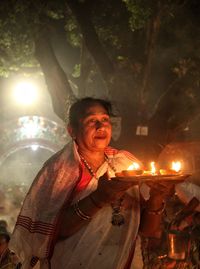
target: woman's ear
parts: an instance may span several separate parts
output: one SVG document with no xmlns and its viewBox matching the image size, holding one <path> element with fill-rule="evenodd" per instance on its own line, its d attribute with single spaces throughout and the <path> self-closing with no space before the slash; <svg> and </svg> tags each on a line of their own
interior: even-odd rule
<svg viewBox="0 0 200 269">
<path fill-rule="evenodd" d="M 67 130 L 72 139 L 75 140 L 76 138 L 76 136 L 74 130 L 70 124 L 67 125 Z"/>
</svg>

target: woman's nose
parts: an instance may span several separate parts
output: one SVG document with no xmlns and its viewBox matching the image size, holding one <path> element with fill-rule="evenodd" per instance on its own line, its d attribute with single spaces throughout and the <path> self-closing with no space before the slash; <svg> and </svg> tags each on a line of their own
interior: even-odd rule
<svg viewBox="0 0 200 269">
<path fill-rule="evenodd" d="M 104 126 L 103 122 L 99 121 L 96 121 L 96 128 L 98 129 L 104 127 Z"/>
</svg>

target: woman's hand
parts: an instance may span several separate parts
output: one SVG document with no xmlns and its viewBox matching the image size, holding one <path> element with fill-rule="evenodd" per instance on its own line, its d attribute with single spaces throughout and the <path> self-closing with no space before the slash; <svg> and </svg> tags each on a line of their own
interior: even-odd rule
<svg viewBox="0 0 200 269">
<path fill-rule="evenodd" d="M 150 191 L 150 196 L 149 200 L 146 201 L 144 210 L 141 218 L 140 229 L 141 234 L 146 237 L 151 237 L 160 238 L 161 234 L 162 234 L 161 223 L 165 204 L 164 203 L 166 199 L 174 194 L 174 184 L 167 182 L 154 183 L 152 182 L 147 184 L 151 188 Z M 151 225 L 148 224 L 150 223 Z"/>
<path fill-rule="evenodd" d="M 109 180 L 107 174 L 104 174 L 103 176 L 99 178 L 98 186 L 96 190 L 96 191 L 91 194 L 92 198 L 101 206 L 103 206 L 108 203 L 110 203 L 121 197 L 125 192 L 127 190 L 132 187 L 136 183 L 130 182 L 121 181 L 116 178 L 113 180 Z"/>
</svg>

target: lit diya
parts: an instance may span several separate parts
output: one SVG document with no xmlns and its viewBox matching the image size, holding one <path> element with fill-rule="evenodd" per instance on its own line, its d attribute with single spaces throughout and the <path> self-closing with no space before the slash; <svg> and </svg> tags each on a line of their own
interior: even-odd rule
<svg viewBox="0 0 200 269">
<path fill-rule="evenodd" d="M 131 165 L 129 166 L 127 170 L 124 170 L 115 174 L 115 176 L 121 180 L 130 181 L 134 181 L 138 182 L 138 180 L 147 181 L 155 181 L 153 180 L 162 181 L 176 181 L 178 182 L 183 181 L 189 176 L 191 175 L 187 174 L 181 174 L 181 162 L 179 161 L 175 162 L 173 161 L 170 169 L 157 169 L 156 166 L 155 162 L 151 162 L 150 164 L 151 170 L 142 170 L 139 164 L 135 162 Z"/>
<path fill-rule="evenodd" d="M 155 175 L 157 174 L 156 165 L 155 167 L 155 162 L 151 162 L 150 164 L 151 170 L 144 170 L 144 175 L 147 175 L 145 176 L 152 175 L 150 176 Z"/>
<path fill-rule="evenodd" d="M 143 174 L 143 170 L 141 168 L 140 170 L 140 165 L 138 163 L 134 162 L 133 163 L 133 164 L 129 166 L 127 170 L 124 170 L 120 172 L 118 172 L 115 174 L 117 178 L 118 177 L 131 177 L 141 175 Z"/>
<path fill-rule="evenodd" d="M 160 169 L 159 171 L 161 175 L 177 175 L 181 173 L 181 162 L 179 161 L 173 161 L 170 169 Z"/>
</svg>

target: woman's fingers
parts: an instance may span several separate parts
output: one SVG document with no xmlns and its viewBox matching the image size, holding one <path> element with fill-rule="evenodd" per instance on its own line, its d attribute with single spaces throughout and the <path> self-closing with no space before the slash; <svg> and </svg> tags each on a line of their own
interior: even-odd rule
<svg viewBox="0 0 200 269">
<path fill-rule="evenodd" d="M 101 199 L 105 201 L 110 200 L 108 201 L 114 200 L 120 196 L 124 194 L 123 193 L 134 185 L 132 182 L 126 182 L 118 180 L 111 180 L 104 178 L 106 177 L 102 177 L 99 179 L 98 186 L 96 192 L 97 194 L 100 198 Z"/>
</svg>

